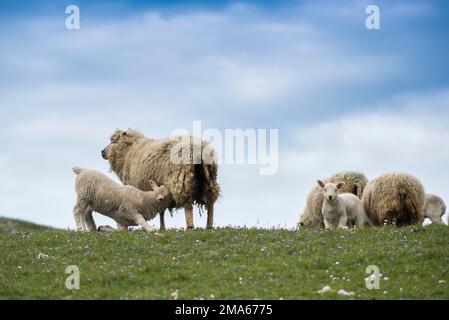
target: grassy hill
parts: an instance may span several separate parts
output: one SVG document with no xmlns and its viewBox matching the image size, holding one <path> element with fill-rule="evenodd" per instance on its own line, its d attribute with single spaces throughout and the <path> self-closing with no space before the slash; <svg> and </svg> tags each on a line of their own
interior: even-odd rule
<svg viewBox="0 0 449 320">
<path fill-rule="evenodd" d="M 13 219 L 2 217 L 0 217 L 0 233 L 21 232 L 42 231 L 46 230 L 55 229 L 50 227 L 39 225 L 29 222 L 21 220 Z"/>
<path fill-rule="evenodd" d="M 157 235 L 143 232 L 103 234 L 95 233 L 90 234 L 67 231 L 50 231 L 12 234 L 0 233 L 0 299 L 26 299 L 30 298 L 69 299 L 169 299 L 177 297 L 181 299 L 401 299 L 449 299 L 449 227 L 432 225 L 424 227 L 412 227 L 400 228 L 390 227 L 361 230 L 320 231 L 291 231 L 280 229 L 269 230 L 228 228 L 210 231 L 200 230 L 188 231 L 170 230 Z M 379 290 L 368 290 L 365 285 L 366 269 L 370 265 L 378 266 L 382 274 Z M 80 290 L 65 289 L 66 269 L 68 265 L 77 265 L 80 269 Z M 354 292 L 354 296 L 345 297 L 335 293 L 341 289 Z M 334 291 L 322 294 L 316 292 L 328 284 Z M 49 255 L 48 259 L 37 259 L 40 252 Z"/>
</svg>

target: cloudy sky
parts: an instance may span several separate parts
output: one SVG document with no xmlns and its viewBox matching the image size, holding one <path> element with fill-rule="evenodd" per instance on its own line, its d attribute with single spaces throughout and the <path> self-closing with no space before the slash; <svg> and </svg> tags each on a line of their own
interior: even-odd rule
<svg viewBox="0 0 449 320">
<path fill-rule="evenodd" d="M 449 202 L 449 5 L 444 1 L 269 1 L 265 2 L 167 1 L 162 2 L 118 1 L 0 1 L 0 215 L 66 228 L 74 228 L 72 209 L 75 202 L 73 166 L 78 165 L 108 172 L 109 166 L 99 155 L 115 128 L 134 128 L 153 138 L 167 137 L 177 128 L 192 130 L 192 121 L 201 120 L 203 129 L 279 129 L 279 170 L 275 176 L 259 176 L 259 166 L 241 165 L 222 165 L 218 174 L 224 194 L 216 207 L 216 226 L 234 225 L 294 227 L 305 204 L 306 194 L 318 178 L 324 178 L 341 170 L 361 170 L 370 178 L 392 171 L 406 171 L 420 178 L 429 193 L 437 193 Z M 65 7 L 71 4 L 79 5 L 81 15 L 81 29 L 69 31 L 65 27 Z M 381 30 L 367 30 L 365 9 L 370 3 L 380 7 Z M 184 214 L 180 212 L 167 217 L 167 227 L 184 227 Z M 196 226 L 206 226 L 206 217 L 195 214 Z M 97 224 L 114 224 L 109 219 L 96 215 Z"/>
</svg>

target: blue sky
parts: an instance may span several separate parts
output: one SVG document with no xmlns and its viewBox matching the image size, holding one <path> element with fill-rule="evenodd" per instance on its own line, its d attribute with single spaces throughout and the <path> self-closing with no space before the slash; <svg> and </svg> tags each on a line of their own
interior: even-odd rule
<svg viewBox="0 0 449 320">
<path fill-rule="evenodd" d="M 108 172 L 108 164 L 99 156 L 114 128 L 135 128 L 152 137 L 166 137 L 176 128 L 191 128 L 193 120 L 201 120 L 204 128 L 279 129 L 279 173 L 273 176 L 258 176 L 258 167 L 224 165 L 218 173 L 224 196 L 217 205 L 216 225 L 281 226 L 294 227 L 305 203 L 306 194 L 318 178 L 323 178 L 337 171 L 352 169 L 364 171 L 370 179 L 394 170 L 410 172 L 420 178 L 429 192 L 438 194 L 448 201 L 449 119 L 449 6 L 446 1 L 399 1 L 251 1 L 247 2 L 167 1 L 160 2 L 122 1 L 0 1 L 0 186 L 0 214 L 63 227 L 73 227 L 72 209 L 75 199 L 71 166 L 80 165 Z M 79 5 L 81 13 L 81 29 L 73 32 L 65 29 L 65 7 L 70 4 Z M 370 4 L 379 5 L 381 15 L 381 30 L 365 29 L 365 7 Z M 183 213 L 177 213 L 166 222 L 169 227 L 184 226 Z M 195 215 L 197 225 L 205 226 L 205 218 Z M 110 220 L 96 216 L 97 221 L 111 224 Z"/>
</svg>

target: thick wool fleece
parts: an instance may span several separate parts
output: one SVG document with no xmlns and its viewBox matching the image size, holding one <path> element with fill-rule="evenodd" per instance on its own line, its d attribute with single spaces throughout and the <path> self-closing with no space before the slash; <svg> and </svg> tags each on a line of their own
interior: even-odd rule
<svg viewBox="0 0 449 320">
<path fill-rule="evenodd" d="M 193 151 L 194 139 L 190 137 L 176 137 L 157 140 L 144 137 L 141 133 L 133 130 L 123 131 L 118 130 L 111 136 L 111 143 L 108 147 L 108 158 L 111 168 L 118 176 L 124 184 L 132 185 L 141 190 L 152 190 L 148 180 L 153 180 L 160 185 L 166 186 L 170 190 L 173 200 L 169 209 L 186 207 L 193 204 L 212 207 L 220 194 L 220 188 L 217 181 L 217 166 L 216 161 L 210 164 L 206 164 L 195 159 L 197 164 L 193 164 Z M 186 150 L 190 149 L 190 163 L 184 164 L 174 164 L 171 160 L 170 154 L 173 147 Z M 204 141 L 200 141 L 201 149 L 209 152 L 213 155 L 213 149 Z"/>
<path fill-rule="evenodd" d="M 398 226 L 410 225 L 422 222 L 424 218 L 424 209 L 425 193 L 424 188 L 420 181 L 414 176 L 404 173 L 390 173 L 381 176 L 369 182 L 365 189 L 362 199 L 367 214 L 375 225 L 382 225 L 385 221 L 388 223 L 394 223 Z"/>
</svg>

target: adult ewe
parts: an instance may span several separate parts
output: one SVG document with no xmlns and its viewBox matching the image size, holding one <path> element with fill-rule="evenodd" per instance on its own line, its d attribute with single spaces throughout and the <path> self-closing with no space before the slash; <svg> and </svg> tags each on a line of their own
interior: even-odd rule
<svg viewBox="0 0 449 320">
<path fill-rule="evenodd" d="M 321 210 L 323 205 L 324 197 L 321 188 L 316 185 L 309 193 L 307 197 L 306 207 L 300 217 L 299 227 L 310 228 L 324 228 L 324 223 Z M 347 172 L 341 172 L 334 175 L 327 179 L 323 180 L 324 183 L 333 183 L 344 182 L 344 184 L 339 191 L 341 193 L 351 193 L 361 198 L 364 189 L 368 181 L 367 177 L 362 173 L 349 171 Z"/>
<path fill-rule="evenodd" d="M 133 186 L 144 191 L 151 190 L 150 180 L 154 180 L 157 184 L 166 186 L 170 190 L 173 200 L 168 209 L 174 209 L 185 208 L 187 229 L 193 228 L 193 204 L 207 208 L 207 228 L 213 228 L 214 204 L 220 194 L 220 190 L 217 180 L 217 163 L 214 157 L 214 151 L 206 142 L 186 136 L 180 136 L 157 140 L 144 137 L 140 132 L 130 129 L 126 131 L 118 130 L 111 136 L 110 143 L 102 152 L 103 158 L 109 161 L 111 170 L 115 172 L 124 184 Z M 161 229 L 165 229 L 164 212 L 160 212 Z"/>
<path fill-rule="evenodd" d="M 398 226 L 404 226 L 423 222 L 424 216 L 424 208 L 425 194 L 424 187 L 418 179 L 411 175 L 404 173 L 390 173 L 381 176 L 369 182 L 365 189 L 362 197 L 362 201 L 365 207 L 367 214 L 375 225 L 382 225 L 385 221 L 388 223 L 394 223 Z"/>
</svg>

